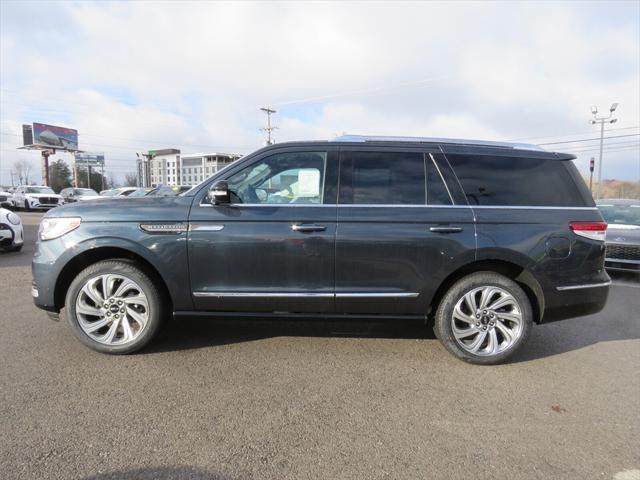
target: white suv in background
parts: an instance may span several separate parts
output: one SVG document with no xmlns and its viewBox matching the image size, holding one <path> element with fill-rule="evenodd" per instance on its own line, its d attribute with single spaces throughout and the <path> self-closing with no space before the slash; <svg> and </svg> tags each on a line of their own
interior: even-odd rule
<svg viewBox="0 0 640 480">
<path fill-rule="evenodd" d="M 34 209 L 49 209 L 64 204 L 62 197 L 54 192 L 50 187 L 44 186 L 18 186 L 13 196 L 13 201 L 16 208 L 19 209 L 23 208 L 27 211 L 30 211 Z"/>
</svg>

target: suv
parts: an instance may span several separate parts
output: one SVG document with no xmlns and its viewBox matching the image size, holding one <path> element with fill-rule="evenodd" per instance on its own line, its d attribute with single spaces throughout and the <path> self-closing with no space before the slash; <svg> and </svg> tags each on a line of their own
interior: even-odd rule
<svg viewBox="0 0 640 480">
<path fill-rule="evenodd" d="M 125 208 L 109 200 L 69 205 L 50 211 L 41 222 L 33 266 L 35 304 L 55 318 L 64 306 L 74 335 L 86 346 L 105 353 L 130 353 L 148 344 L 168 316 L 362 318 L 388 319 L 411 318 L 432 322 L 437 336 L 449 352 L 470 363 L 492 364 L 504 361 L 523 345 L 535 324 L 599 312 L 605 304 L 611 280 L 603 268 L 606 225 L 572 161 L 573 155 L 548 152 L 532 145 L 454 140 L 345 136 L 329 142 L 286 143 L 268 146 L 226 167 L 181 196 L 129 199 Z"/>
<path fill-rule="evenodd" d="M 45 209 L 49 209 L 64 204 L 62 197 L 54 192 L 50 187 L 44 186 L 18 186 L 13 195 L 13 203 L 17 209 L 24 208 L 27 212 L 36 209 L 40 210 Z"/>
</svg>

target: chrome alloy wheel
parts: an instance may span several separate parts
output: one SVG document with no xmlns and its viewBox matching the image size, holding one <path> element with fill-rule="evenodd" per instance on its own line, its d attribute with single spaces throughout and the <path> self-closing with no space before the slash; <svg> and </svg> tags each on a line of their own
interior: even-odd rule
<svg viewBox="0 0 640 480">
<path fill-rule="evenodd" d="M 482 286 L 474 289 L 465 294 L 455 305 L 451 320 L 452 331 L 457 343 L 465 350 L 475 355 L 482 356 L 490 356 L 502 353 L 514 345 L 523 333 L 523 325 L 522 310 L 516 299 L 507 291 L 497 286 Z"/>
<path fill-rule="evenodd" d="M 75 312 L 79 325 L 85 334 L 95 341 L 108 346 L 127 344 L 138 338 L 145 328 L 149 319 L 149 303 L 145 294 L 139 285 L 130 279 L 120 274 L 102 274 L 86 281 L 76 299 Z"/>
</svg>

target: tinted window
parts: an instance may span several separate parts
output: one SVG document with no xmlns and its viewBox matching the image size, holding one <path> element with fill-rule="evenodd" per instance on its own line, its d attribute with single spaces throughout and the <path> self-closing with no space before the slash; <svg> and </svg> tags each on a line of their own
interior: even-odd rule
<svg viewBox="0 0 640 480">
<path fill-rule="evenodd" d="M 228 182 L 232 203 L 267 204 L 322 204 L 326 160 L 327 152 L 297 152 L 272 155 L 243 169 L 229 178 Z"/>
<path fill-rule="evenodd" d="M 446 188 L 441 176 L 436 167 L 430 155 L 428 155 L 426 159 L 427 189 L 427 203 L 430 205 L 451 205 L 452 203 L 450 195 Z"/>
<path fill-rule="evenodd" d="M 510 157 L 505 156 L 447 154 L 447 157 L 460 181 L 470 204 L 475 205 L 545 206 L 584 206 L 585 202 L 569 173 L 564 162 L 552 159 Z"/>
<path fill-rule="evenodd" d="M 425 176 L 424 155 L 420 153 L 388 152 L 344 152 L 341 160 L 339 203 L 344 204 L 414 204 L 425 205 Z"/>
</svg>

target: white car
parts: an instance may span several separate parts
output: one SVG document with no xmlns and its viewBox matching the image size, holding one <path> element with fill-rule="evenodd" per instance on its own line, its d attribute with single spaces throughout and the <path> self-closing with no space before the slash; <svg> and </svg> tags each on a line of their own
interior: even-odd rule
<svg viewBox="0 0 640 480">
<path fill-rule="evenodd" d="M 100 191 L 100 196 L 109 197 L 125 197 L 129 195 L 138 189 L 135 187 L 122 187 L 118 188 L 115 188 L 107 190 Z"/>
<path fill-rule="evenodd" d="M 16 214 L 4 208 L 0 208 L 0 249 L 8 251 L 16 252 L 22 249 L 24 239 L 23 236 L 23 228 L 21 218 Z"/>
<path fill-rule="evenodd" d="M 100 199 L 104 199 L 104 196 L 101 197 L 95 190 L 86 188 L 76 188 L 71 187 L 60 190 L 60 193 L 65 203 L 82 202 L 92 200 Z"/>
<path fill-rule="evenodd" d="M 18 186 L 13 196 L 13 202 L 17 210 L 22 208 L 28 211 L 36 209 L 49 209 L 64 204 L 63 198 L 54 192 L 50 187 L 44 186 Z"/>
<path fill-rule="evenodd" d="M 7 191 L 1 191 L 0 189 L 0 208 L 13 208 L 13 194 Z"/>
</svg>

